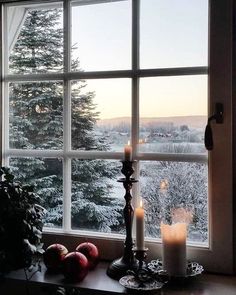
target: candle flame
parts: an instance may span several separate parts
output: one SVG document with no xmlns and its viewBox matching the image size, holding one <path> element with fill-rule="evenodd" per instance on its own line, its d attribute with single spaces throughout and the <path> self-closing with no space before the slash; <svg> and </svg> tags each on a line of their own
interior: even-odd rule
<svg viewBox="0 0 236 295">
<path fill-rule="evenodd" d="M 140 202 L 140 206 L 142 209 L 143 205 L 143 202 L 141 198 Z"/>
<path fill-rule="evenodd" d="M 179 222 L 181 223 L 172 224 L 172 225 L 161 223 L 161 233 L 163 241 L 169 243 L 177 242 L 182 243 L 180 242 L 185 243 L 187 234 L 187 224 L 183 222 Z"/>
<path fill-rule="evenodd" d="M 166 190 L 168 187 L 168 180 L 164 179 L 165 180 L 161 180 L 160 185 L 160 189 L 162 190 Z"/>
<path fill-rule="evenodd" d="M 139 144 L 143 144 L 144 143 L 144 139 L 139 139 Z"/>
<path fill-rule="evenodd" d="M 130 145 L 130 141 L 129 139 L 127 144 Z"/>
</svg>

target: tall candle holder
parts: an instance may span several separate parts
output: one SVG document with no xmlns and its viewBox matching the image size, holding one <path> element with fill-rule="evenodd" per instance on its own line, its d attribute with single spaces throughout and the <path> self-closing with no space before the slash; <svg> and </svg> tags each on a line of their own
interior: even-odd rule
<svg viewBox="0 0 236 295">
<path fill-rule="evenodd" d="M 126 161 L 122 161 L 122 167 L 121 172 L 126 177 L 118 179 L 118 183 L 119 182 L 123 183 L 123 187 L 125 188 L 125 194 L 124 198 L 126 202 L 125 206 L 123 210 L 125 224 L 126 232 L 126 236 L 124 244 L 124 249 L 123 256 L 113 261 L 109 266 L 107 270 L 107 275 L 113 278 L 118 280 L 127 273 L 127 269 L 128 270 L 138 269 L 138 262 L 134 256 L 133 249 L 132 228 L 133 221 L 134 211 L 132 204 L 131 205 L 132 196 L 130 192 L 132 188 L 133 183 L 139 182 L 130 176 L 134 173 L 133 164 L 134 161 L 124 160 Z"/>
</svg>

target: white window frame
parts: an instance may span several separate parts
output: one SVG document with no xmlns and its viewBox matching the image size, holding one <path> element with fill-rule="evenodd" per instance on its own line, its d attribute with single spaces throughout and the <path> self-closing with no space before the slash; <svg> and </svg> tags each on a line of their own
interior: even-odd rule
<svg viewBox="0 0 236 295">
<path fill-rule="evenodd" d="M 8 75 L 6 62 L 2 68 L 2 115 L 1 119 L 2 141 L 2 161 L 3 165 L 7 164 L 7 159 L 12 156 L 23 157 L 58 157 L 63 158 L 63 175 L 64 197 L 63 226 L 62 230 L 45 229 L 44 235 L 45 243 L 49 244 L 58 241 L 66 244 L 69 248 L 73 249 L 77 243 L 85 238 L 96 242 L 100 249 L 102 258 L 113 259 L 123 254 L 123 237 L 111 234 L 72 231 L 70 222 L 71 196 L 71 184 L 70 173 L 66 172 L 71 170 L 71 158 L 90 159 L 123 159 L 123 153 L 116 152 L 82 151 L 70 150 L 71 143 L 70 90 L 70 80 L 77 79 L 127 78 L 132 79 L 132 135 L 133 155 L 135 160 L 147 160 L 189 162 L 209 163 L 209 226 L 210 240 L 209 247 L 199 247 L 188 245 L 188 259 L 196 260 L 203 264 L 205 268 L 210 271 L 225 273 L 232 273 L 234 268 L 233 255 L 233 214 L 232 210 L 233 202 L 233 184 L 232 180 L 233 170 L 232 161 L 233 157 L 232 152 L 232 54 L 233 0 L 222 1 L 222 0 L 209 1 L 210 36 L 209 67 L 193 67 L 158 69 L 139 69 L 138 57 L 139 51 L 139 0 L 132 0 L 132 40 L 132 69 L 119 71 L 70 72 L 70 25 L 71 21 L 70 8 L 71 0 L 55 1 L 63 3 L 64 13 L 64 73 L 55 73 L 28 75 Z M 215 149 L 210 152 L 209 156 L 197 154 L 172 154 L 138 153 L 137 145 L 139 134 L 139 78 L 143 77 L 197 75 L 200 74 L 209 74 L 209 115 L 213 113 L 215 103 L 220 102 L 224 104 L 224 124 L 218 125 L 213 123 L 213 130 Z M 64 125 L 66 129 L 64 133 L 64 150 L 25 150 L 9 149 L 8 142 L 8 106 L 6 102 L 8 83 L 20 81 L 64 81 Z M 149 250 L 149 259 L 161 257 L 161 245 L 158 240 L 150 239 L 145 242 Z M 7 27 L 6 22 L 7 20 L 2 6 L 2 12 L 4 21 L 2 25 L 3 29 Z M 25 2 L 10 1 L 0 1 L 0 3 L 12 2 L 16 5 L 21 5 Z M 3 30 L 2 42 L 7 47 L 6 34 Z M 26 3 L 51 3 L 54 1 L 31 1 Z M 3 50 L 4 61 L 8 61 L 8 52 Z M 133 195 L 136 195 L 137 187 L 134 187 Z M 138 177 L 138 165 L 135 172 Z"/>
</svg>

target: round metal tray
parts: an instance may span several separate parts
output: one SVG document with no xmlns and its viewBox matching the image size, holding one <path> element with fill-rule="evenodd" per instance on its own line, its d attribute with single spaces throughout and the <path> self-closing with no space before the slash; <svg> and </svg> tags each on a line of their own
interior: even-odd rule
<svg viewBox="0 0 236 295">
<path fill-rule="evenodd" d="M 164 283 L 158 281 L 154 279 L 146 282 L 141 282 L 135 278 L 136 277 L 132 275 L 128 275 L 123 277 L 119 280 L 119 283 L 126 288 L 129 289 L 140 291 L 152 291 L 160 289 L 163 287 Z"/>
<path fill-rule="evenodd" d="M 201 265 L 197 262 L 192 262 L 190 261 L 187 263 L 186 274 L 183 278 L 193 277 L 201 274 L 204 270 L 203 266 Z M 152 260 L 149 264 L 148 262 L 147 268 L 153 272 L 155 274 L 157 274 L 162 272 L 166 274 L 168 277 L 168 273 L 163 270 L 163 265 L 161 260 L 157 259 L 158 260 Z"/>
</svg>

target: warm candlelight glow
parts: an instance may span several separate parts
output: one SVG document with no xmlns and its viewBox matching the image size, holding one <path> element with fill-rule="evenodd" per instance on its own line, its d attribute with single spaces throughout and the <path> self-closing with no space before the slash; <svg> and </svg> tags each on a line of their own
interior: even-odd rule
<svg viewBox="0 0 236 295">
<path fill-rule="evenodd" d="M 125 161 L 131 161 L 132 159 L 132 148 L 130 144 L 130 142 L 129 140 L 127 145 L 125 145 L 124 150 L 124 155 Z"/>
<path fill-rule="evenodd" d="M 172 242 L 181 243 L 186 239 L 187 231 L 187 227 L 186 223 L 177 223 L 170 225 L 162 223 L 161 226 L 161 230 L 163 234 L 163 240 L 165 240 L 167 242 Z"/>
<path fill-rule="evenodd" d="M 163 268 L 167 271 L 170 276 L 186 276 L 186 245 L 187 227 L 187 223 L 176 223 L 171 225 L 167 224 L 161 223 L 162 247 L 163 264 Z"/>
<path fill-rule="evenodd" d="M 139 144 L 143 144 L 145 142 L 144 139 L 139 139 Z"/>
<path fill-rule="evenodd" d="M 168 180 L 164 179 L 166 180 L 161 180 L 160 185 L 160 190 L 162 191 L 166 191 L 168 187 Z"/>
<path fill-rule="evenodd" d="M 143 203 L 141 198 L 140 203 L 140 207 L 142 208 L 143 207 Z"/>
</svg>

